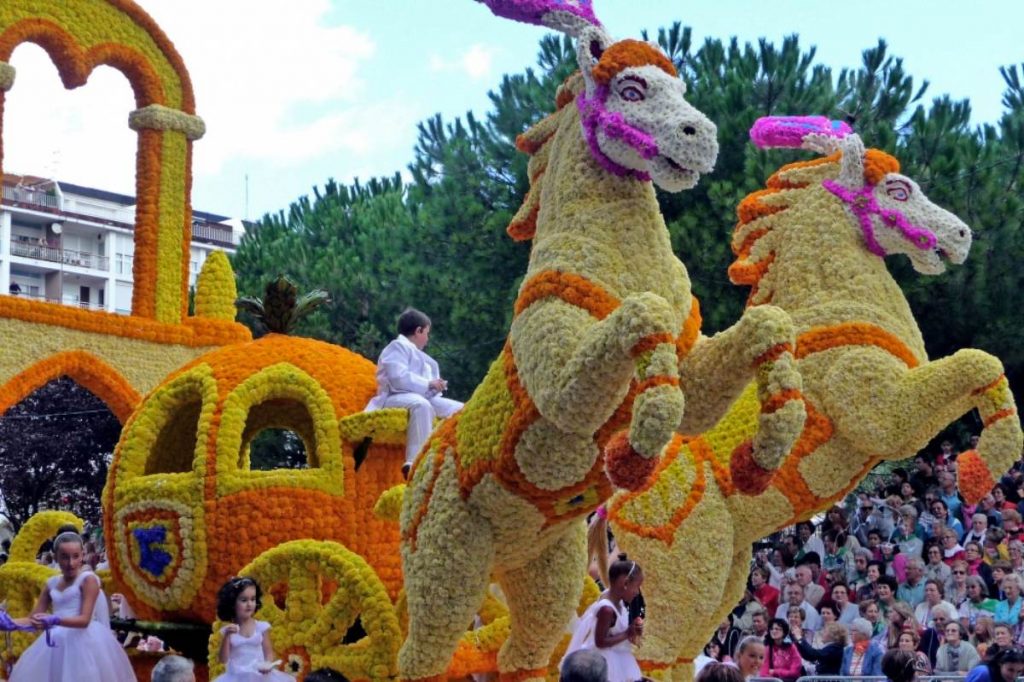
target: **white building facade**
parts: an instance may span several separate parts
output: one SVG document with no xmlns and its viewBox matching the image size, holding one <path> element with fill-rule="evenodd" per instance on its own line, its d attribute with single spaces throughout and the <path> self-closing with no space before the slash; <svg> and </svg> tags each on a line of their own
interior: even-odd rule
<svg viewBox="0 0 1024 682">
<path fill-rule="evenodd" d="M 130 314 L 133 282 L 135 197 L 72 184 L 27 176 L 4 174 L 0 207 L 0 293 L 60 303 L 87 309 Z M 240 234 L 241 222 L 227 217 L 193 210 L 190 270 L 190 286 L 194 286 L 199 272 L 208 255 L 216 250 L 234 253 Z"/>
</svg>

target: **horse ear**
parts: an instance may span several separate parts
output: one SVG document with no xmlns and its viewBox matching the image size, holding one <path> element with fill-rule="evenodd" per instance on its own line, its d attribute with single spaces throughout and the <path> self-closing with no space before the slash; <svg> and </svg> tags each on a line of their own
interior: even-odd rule
<svg viewBox="0 0 1024 682">
<path fill-rule="evenodd" d="M 804 136 L 801 141 L 801 148 L 806 150 L 815 152 L 823 156 L 827 156 L 841 149 L 841 140 L 828 134 L 816 133 L 811 133 Z"/>
<path fill-rule="evenodd" d="M 864 186 L 865 147 L 859 135 L 854 133 L 847 136 L 839 142 L 839 148 L 842 152 L 841 169 L 837 181 L 841 185 L 850 189 L 858 189 Z"/>
<path fill-rule="evenodd" d="M 610 36 L 599 26 L 588 25 L 580 31 L 576 48 L 578 65 L 585 80 L 588 93 L 593 91 L 595 86 L 592 71 L 599 61 L 604 52 L 612 43 Z"/>
</svg>

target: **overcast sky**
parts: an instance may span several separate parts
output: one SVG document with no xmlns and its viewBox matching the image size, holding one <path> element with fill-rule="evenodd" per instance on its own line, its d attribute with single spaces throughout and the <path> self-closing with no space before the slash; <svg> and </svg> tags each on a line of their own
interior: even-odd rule
<svg viewBox="0 0 1024 682">
<path fill-rule="evenodd" d="M 488 109 L 487 91 L 496 87 L 502 75 L 533 66 L 542 29 L 498 19 L 473 0 L 294 0 L 284 3 L 262 0 L 139 0 L 177 46 L 193 78 L 198 112 L 207 123 L 207 135 L 194 145 L 194 208 L 235 217 L 259 218 L 264 212 L 280 210 L 332 176 L 341 182 L 404 170 L 412 155 L 417 123 L 438 111 L 448 119 L 472 110 L 483 115 Z M 931 80 L 928 99 L 944 94 L 971 100 L 975 123 L 996 121 L 1002 112 L 999 66 L 1024 62 L 1018 31 L 1024 23 L 1024 1 L 963 2 L 951 0 L 833 3 L 799 0 L 690 2 L 651 0 L 594 0 L 597 13 L 614 37 L 638 37 L 641 29 L 655 30 L 676 20 L 693 27 L 697 45 L 706 37 L 752 41 L 762 36 L 777 43 L 787 34 L 798 33 L 803 47 L 817 46 L 817 61 L 835 68 L 858 66 L 861 52 L 884 37 L 915 79 Z M 8 93 L 4 125 L 4 170 L 40 175 L 119 192 L 133 194 L 135 135 L 127 127 L 127 114 L 135 107 L 127 81 L 110 67 L 97 68 L 86 87 L 66 92 L 42 48 L 28 44 L 17 47 L 10 62 L 18 69 L 15 87 Z"/>
</svg>

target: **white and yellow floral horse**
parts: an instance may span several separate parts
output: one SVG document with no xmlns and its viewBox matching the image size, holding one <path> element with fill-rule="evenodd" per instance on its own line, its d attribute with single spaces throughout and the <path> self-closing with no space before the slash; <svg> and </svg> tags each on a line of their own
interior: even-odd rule
<svg viewBox="0 0 1024 682">
<path fill-rule="evenodd" d="M 650 180 L 671 192 L 691 188 L 717 157 L 716 127 L 684 100 L 684 87 L 668 57 L 646 42 L 610 40 L 585 2 L 487 0 L 499 15 L 549 26 L 576 37 L 580 73 L 559 90 L 558 111 L 526 132 L 517 144 L 530 155 L 531 190 L 509 230 L 518 239 L 534 239 L 529 268 L 515 305 L 515 315 L 507 345 L 461 413 L 441 424 L 415 464 L 401 512 L 403 566 L 410 627 L 398 660 L 403 680 L 442 677 L 458 641 L 483 600 L 490 580 L 498 580 L 508 600 L 512 629 L 497 658 L 502 679 L 543 679 L 550 657 L 579 601 L 586 558 L 583 519 L 612 493 L 607 473 L 620 485 L 635 488 L 644 483 L 683 416 L 683 377 L 702 405 L 700 373 L 718 360 L 744 364 L 742 384 L 756 376 L 759 395 L 767 407 L 759 415 L 763 434 L 750 450 L 751 462 L 776 463 L 798 435 L 805 416 L 792 352 L 793 328 L 785 314 L 770 306 L 754 309 L 718 341 L 701 340 L 701 361 L 679 367 L 698 337 L 700 319 L 684 266 L 674 255 Z M 610 455 L 602 459 L 602 448 L 611 441 Z M 612 438 L 628 424 L 628 435 Z"/>
<path fill-rule="evenodd" d="M 961 458 L 961 481 L 967 495 L 979 498 L 1019 455 L 1024 438 L 1000 360 L 980 350 L 966 349 L 940 360 L 928 361 L 921 335 L 904 296 L 884 264 L 885 255 L 905 254 L 920 274 L 940 274 L 946 259 L 963 263 L 971 243 L 971 231 L 955 216 L 930 202 L 913 180 L 899 173 L 899 161 L 880 150 L 865 150 L 858 135 L 814 132 L 791 139 L 806 120 L 773 119 L 759 122 L 751 135 L 764 146 L 802 146 L 831 155 L 783 167 L 768 180 L 766 188 L 741 202 L 732 245 L 737 257 L 729 272 L 733 282 L 752 286 L 749 303 L 753 310 L 770 302 L 789 313 L 797 327 L 796 350 L 808 415 L 803 433 L 779 469 L 770 475 L 735 456 L 756 431 L 759 406 L 750 385 L 714 427 L 696 436 L 679 437 L 672 443 L 649 484 L 639 491 L 617 495 L 609 504 L 609 518 L 620 546 L 644 566 L 648 618 L 640 656 L 647 671 L 680 681 L 692 679 L 691 661 L 742 594 L 749 570 L 752 541 L 823 510 L 850 491 L 878 461 L 904 458 L 916 452 L 946 425 L 971 409 L 978 409 L 984 424 L 977 456 Z"/>
</svg>

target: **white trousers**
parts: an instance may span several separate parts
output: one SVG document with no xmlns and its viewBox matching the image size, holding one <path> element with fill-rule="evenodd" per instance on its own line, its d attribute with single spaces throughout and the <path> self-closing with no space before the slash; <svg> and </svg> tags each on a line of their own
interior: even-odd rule
<svg viewBox="0 0 1024 682">
<path fill-rule="evenodd" d="M 421 395 L 413 393 L 395 393 L 387 396 L 384 400 L 382 407 L 407 409 L 409 413 L 407 433 L 406 458 L 406 463 L 411 464 L 431 434 L 435 417 L 446 418 L 461 410 L 464 403 L 439 396 L 435 396 L 429 399 Z"/>
</svg>

